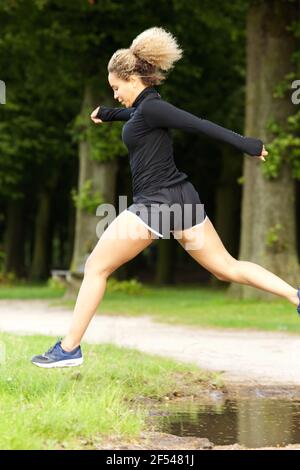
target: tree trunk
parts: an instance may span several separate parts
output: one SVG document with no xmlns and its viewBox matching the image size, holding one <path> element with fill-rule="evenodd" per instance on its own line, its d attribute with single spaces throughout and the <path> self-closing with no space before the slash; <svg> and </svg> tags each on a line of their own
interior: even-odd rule
<svg viewBox="0 0 300 470">
<path fill-rule="evenodd" d="M 216 195 L 216 204 L 215 227 L 226 249 L 232 256 L 237 257 L 239 246 L 240 204 L 241 188 L 237 181 L 242 171 L 242 162 L 239 154 L 238 154 L 228 146 L 224 146 L 222 150 L 222 170 L 220 180 L 218 181 Z M 211 276 L 210 284 L 216 287 L 224 286 L 223 282 L 218 280 L 215 276 Z"/>
<path fill-rule="evenodd" d="M 296 184 L 296 220 L 297 218 L 297 214 L 300 214 L 300 181 L 297 181 Z M 300 262 L 300 221 L 298 216 L 297 233 L 296 235 L 297 239 L 297 247 L 298 259 Z"/>
<path fill-rule="evenodd" d="M 276 274 L 292 285 L 298 286 L 300 274 L 296 248 L 295 198 L 295 182 L 292 177 L 291 169 L 288 163 L 284 163 L 278 177 L 269 181 L 262 175 L 261 166 L 268 163 L 246 157 L 244 161 L 244 176 L 242 210 L 242 225 L 240 259 L 255 262 Z M 274 119 L 284 127 L 288 116 L 295 111 L 288 92 L 284 98 L 278 99 L 273 96 L 274 87 L 285 78 L 286 74 L 292 71 L 291 55 L 295 48 L 295 40 L 286 27 L 291 24 L 292 19 L 297 17 L 297 5 L 279 0 L 270 0 L 255 4 L 249 9 L 247 21 L 247 73 L 246 96 L 246 122 L 245 135 L 258 137 L 263 140 L 267 148 L 272 136 L 266 127 L 270 119 Z M 234 283 L 230 287 L 229 294 L 242 298 L 255 298 L 274 299 L 274 296 L 258 289 Z M 273 234 L 274 241 L 270 243 Z"/>
<path fill-rule="evenodd" d="M 64 265 L 69 267 L 72 261 L 72 255 L 75 239 L 76 214 L 76 210 L 74 207 L 73 201 L 70 199 L 69 203 L 68 214 L 67 238 L 66 242 L 65 251 Z"/>
<path fill-rule="evenodd" d="M 92 191 L 97 191 L 101 193 L 106 203 L 114 204 L 116 180 L 117 162 L 115 161 L 102 163 L 90 159 L 90 143 L 86 140 L 79 143 L 79 157 L 80 161 L 79 168 L 79 176 L 78 193 L 80 194 L 85 183 L 88 179 L 92 181 Z M 87 258 L 95 246 L 101 234 L 97 235 L 96 230 L 99 219 L 96 214 L 91 214 L 80 208 L 76 208 L 76 220 L 74 250 L 70 270 L 72 275 L 81 278 L 83 275 L 85 263 Z M 86 125 L 90 125 L 90 113 L 97 105 L 97 98 L 94 93 L 91 85 L 87 83 L 85 91 L 82 109 L 83 119 L 87 120 Z"/>
<path fill-rule="evenodd" d="M 165 284 L 173 284 L 174 282 L 175 257 L 176 253 L 176 246 L 178 242 L 172 237 L 169 239 L 164 239 L 160 240 L 157 247 L 158 253 L 156 265 L 155 283 L 160 285 Z"/>
<path fill-rule="evenodd" d="M 37 211 L 35 228 L 34 245 L 33 258 L 30 270 L 30 280 L 43 280 L 47 279 L 49 272 L 49 240 L 50 236 L 49 232 L 50 226 L 51 197 L 51 192 L 46 188 L 40 193 L 39 198 L 38 211 Z"/>
<path fill-rule="evenodd" d="M 25 276 L 25 246 L 24 227 L 25 223 L 24 216 L 24 199 L 11 199 L 8 204 L 7 211 L 7 225 L 4 246 L 5 253 L 4 266 L 4 272 L 7 273 L 11 272 L 15 273 L 16 277 L 21 277 Z"/>
</svg>

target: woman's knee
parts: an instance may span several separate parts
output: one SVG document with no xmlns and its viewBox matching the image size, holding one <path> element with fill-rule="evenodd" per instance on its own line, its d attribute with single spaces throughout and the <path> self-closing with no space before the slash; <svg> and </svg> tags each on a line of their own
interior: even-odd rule
<svg viewBox="0 0 300 470">
<path fill-rule="evenodd" d="M 87 258 L 84 269 L 84 274 L 85 276 L 92 275 L 96 275 L 101 276 L 107 278 L 110 276 L 115 269 L 110 265 L 107 263 L 103 262 L 99 262 L 96 258 L 91 255 Z"/>
<path fill-rule="evenodd" d="M 213 273 L 216 278 L 221 281 L 228 281 L 228 276 L 227 276 L 223 274 L 219 274 L 218 272 L 214 272 L 216 273 Z"/>
<path fill-rule="evenodd" d="M 236 280 L 238 275 L 238 260 L 237 260 L 233 258 L 231 260 L 226 262 L 223 266 L 213 272 L 214 275 L 218 280 L 227 282 L 231 282 Z"/>
</svg>

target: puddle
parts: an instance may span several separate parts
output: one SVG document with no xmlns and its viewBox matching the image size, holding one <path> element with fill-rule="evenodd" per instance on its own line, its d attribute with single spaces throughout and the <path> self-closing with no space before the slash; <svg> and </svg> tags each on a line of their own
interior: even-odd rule
<svg viewBox="0 0 300 470">
<path fill-rule="evenodd" d="M 205 404 L 181 402 L 159 405 L 151 409 L 149 413 L 151 420 L 158 431 L 184 437 L 195 437 L 206 438 L 216 445 L 229 445 L 237 443 L 246 447 L 256 448 L 266 446 L 283 446 L 289 444 L 300 443 L 300 399 L 292 400 L 288 398 L 265 398 L 262 393 L 257 393 L 256 396 L 238 399 L 225 399 L 217 394 L 211 402 Z"/>
</svg>

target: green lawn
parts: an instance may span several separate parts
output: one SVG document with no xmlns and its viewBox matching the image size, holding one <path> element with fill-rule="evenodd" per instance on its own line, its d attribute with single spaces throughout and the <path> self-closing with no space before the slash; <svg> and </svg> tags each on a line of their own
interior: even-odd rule
<svg viewBox="0 0 300 470">
<path fill-rule="evenodd" d="M 158 288 L 149 288 L 142 294 L 134 295 L 118 292 L 110 293 L 106 292 L 103 300 L 98 309 L 99 313 L 130 315 L 130 316 L 151 315 L 155 320 L 174 324 L 191 325 L 202 327 L 252 329 L 282 331 L 300 333 L 300 321 L 295 307 L 285 300 L 274 297 L 274 301 L 236 300 L 228 298 L 224 289 L 218 290 L 207 288 L 186 288 L 182 287 Z M 70 301 L 63 303 L 71 308 L 76 304 Z"/>
<path fill-rule="evenodd" d="M 4 286 L 0 286 L 0 300 L 3 299 L 42 299 L 61 298 L 65 292 L 65 288 L 51 287 L 44 283 L 42 284 L 28 284 L 24 285 Z"/>
<path fill-rule="evenodd" d="M 202 327 L 252 329 L 300 333 L 300 320 L 295 307 L 285 300 L 274 295 L 274 301 L 235 300 L 228 297 L 225 289 L 215 289 L 207 287 L 187 286 L 166 287 L 162 288 L 147 286 L 142 291 L 134 293 L 118 292 L 111 292 L 107 291 L 98 309 L 99 313 L 136 316 L 143 315 L 150 315 L 157 321 L 165 322 L 174 324 L 191 325 Z M 73 309 L 76 299 L 67 301 L 63 299 L 64 289 L 35 285 L 29 286 L 0 287 L 0 299 L 50 299 L 50 303 L 67 307 Z"/>
<path fill-rule="evenodd" d="M 144 399 L 151 397 L 156 400 L 181 389 L 192 391 L 194 386 L 222 386 L 221 376 L 217 374 L 207 375 L 193 365 L 180 364 L 175 361 L 145 354 L 132 349 L 120 348 L 110 345 L 84 345 L 85 362 L 80 368 L 42 370 L 30 363 L 31 356 L 43 352 L 53 344 L 53 338 L 42 336 L 19 336 L 0 333 L 0 352 L 5 351 L 5 360 L 0 361 L 0 449 L 73 449 L 94 448 L 109 436 L 118 436 L 125 439 L 137 438 L 141 431 L 146 431 L 148 411 Z M 159 288 L 146 286 L 142 292 L 131 293 L 107 291 L 99 308 L 99 314 L 150 315 L 157 321 L 202 327 L 259 329 L 300 333 L 300 320 L 294 307 L 284 300 L 274 298 L 272 302 L 231 300 L 226 294 L 226 290 L 182 286 Z M 49 299 L 49 303 L 73 307 L 76 300 L 67 301 L 62 298 L 64 290 L 48 286 L 9 286 L 0 288 L 0 299 Z"/>
<path fill-rule="evenodd" d="M 193 387 L 222 386 L 219 374 L 206 375 L 197 366 L 186 364 L 179 364 L 172 360 L 144 354 L 132 349 L 120 348 L 110 345 L 84 345 L 85 361 L 81 367 L 58 369 L 41 369 L 31 364 L 30 359 L 32 355 L 40 353 L 53 344 L 53 338 L 42 336 L 19 336 L 0 333 L 0 348 L 5 354 L 1 356 L 0 371 L 0 449 L 74 449 L 93 448 L 111 435 L 129 439 L 137 437 L 141 431 L 147 431 L 147 422 L 148 410 L 143 398 L 151 398 L 157 401 L 168 395 L 170 396 L 183 387 L 192 393 Z"/>
</svg>

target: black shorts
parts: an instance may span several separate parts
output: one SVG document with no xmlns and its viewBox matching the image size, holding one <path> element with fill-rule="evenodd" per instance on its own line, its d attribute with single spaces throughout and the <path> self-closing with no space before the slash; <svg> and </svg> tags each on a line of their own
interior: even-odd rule
<svg viewBox="0 0 300 470">
<path fill-rule="evenodd" d="M 146 193 L 133 195 L 133 203 L 126 209 L 140 218 L 142 223 L 158 237 L 170 238 L 170 233 L 179 230 L 184 230 L 202 224 L 207 216 L 204 208 L 204 204 L 201 203 L 199 195 L 190 181 L 185 181 L 170 187 L 164 187 Z"/>
</svg>

